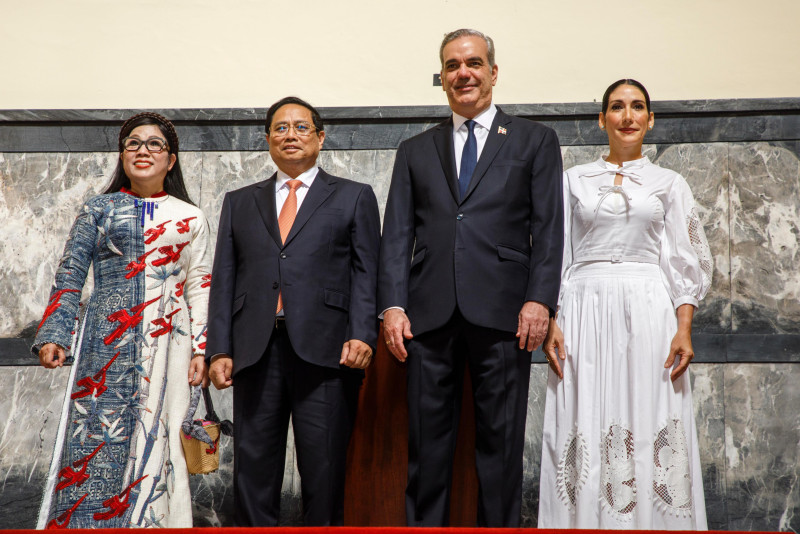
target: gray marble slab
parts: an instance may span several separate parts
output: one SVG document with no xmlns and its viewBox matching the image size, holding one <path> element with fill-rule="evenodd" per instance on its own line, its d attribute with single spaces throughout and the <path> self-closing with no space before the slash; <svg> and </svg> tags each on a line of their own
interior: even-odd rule
<svg viewBox="0 0 800 534">
<path fill-rule="evenodd" d="M 728 513 L 727 530 L 780 530 L 797 532 L 800 526 L 800 413 L 797 408 L 800 404 L 800 367 L 792 364 L 773 364 L 769 365 L 726 365 L 724 369 L 725 381 L 724 403 L 725 407 L 725 451 L 727 487 L 726 493 Z"/>
<path fill-rule="evenodd" d="M 800 392 L 796 386 L 800 373 L 800 366 L 789 364 L 694 364 L 690 367 L 709 527 L 722 530 L 797 530 L 800 501 L 798 494 L 798 443 L 800 439 L 800 417 L 796 409 L 800 402 Z M 68 375 L 68 368 L 50 371 L 34 367 L 6 367 L 0 378 L 0 478 L 0 528 L 33 528 L 50 459 Z M 539 466 L 547 368 L 543 365 L 532 365 L 525 441 L 522 520 L 523 527 L 535 527 L 538 514 Z M 213 474 L 191 478 L 195 526 L 232 526 L 232 452 L 230 439 L 223 437 L 220 469 Z M 301 525 L 300 485 L 290 432 L 282 497 L 282 525 Z M 231 418 L 232 398 L 230 390 L 220 392 L 213 390 L 212 394 L 218 414 L 223 418 Z"/>
<path fill-rule="evenodd" d="M 800 250 L 800 159 L 796 153 L 786 148 L 766 143 L 734 143 L 729 145 L 729 167 L 731 178 L 730 202 L 731 206 L 731 299 L 732 333 L 783 334 L 800 334 L 800 278 L 798 274 L 798 257 Z"/>
</svg>

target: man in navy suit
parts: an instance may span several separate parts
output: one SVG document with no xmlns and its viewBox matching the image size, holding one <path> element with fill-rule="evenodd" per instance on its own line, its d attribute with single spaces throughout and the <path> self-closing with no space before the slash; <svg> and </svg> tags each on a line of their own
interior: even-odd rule
<svg viewBox="0 0 800 534">
<path fill-rule="evenodd" d="M 478 525 L 493 527 L 517 527 L 520 521 L 522 462 L 530 369 L 530 352 L 542 342 L 557 304 L 563 244 L 562 163 L 557 136 L 551 128 L 507 115 L 491 103 L 498 72 L 492 39 L 475 30 L 458 30 L 445 36 L 440 49 L 442 85 L 453 113 L 445 122 L 402 143 L 397 152 L 385 216 L 380 256 L 378 309 L 383 311 L 386 345 L 399 361 L 408 361 L 409 459 L 406 499 L 407 524 L 414 526 L 442 526 L 448 523 L 451 480 L 464 366 L 469 365 L 474 397 L 476 425 L 476 464 L 479 483 Z"/>
<path fill-rule="evenodd" d="M 265 127 L 270 154 L 279 171 L 269 179 L 226 194 L 222 205 L 211 286 L 206 354 L 211 358 L 209 376 L 218 390 L 234 385 L 234 483 L 235 519 L 238 526 L 277 526 L 288 426 L 291 415 L 301 481 L 305 525 L 342 525 L 346 453 L 354 419 L 363 370 L 370 362 L 377 341 L 376 292 L 380 223 L 377 202 L 370 186 L 330 175 L 316 166 L 325 137 L 322 120 L 312 105 L 292 96 L 276 102 L 268 111 Z"/>
</svg>

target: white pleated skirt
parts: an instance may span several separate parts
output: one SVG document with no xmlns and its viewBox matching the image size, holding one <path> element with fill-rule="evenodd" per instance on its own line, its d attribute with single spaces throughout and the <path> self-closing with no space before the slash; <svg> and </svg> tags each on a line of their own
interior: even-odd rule
<svg viewBox="0 0 800 534">
<path fill-rule="evenodd" d="M 566 361 L 560 361 L 565 374 L 562 381 L 550 370 L 545 408 L 540 487 L 539 528 L 575 528 L 707 530 L 701 471 L 688 372 L 672 383 L 669 369 L 663 368 L 677 327 L 676 316 L 657 264 L 596 262 L 574 265 L 565 284 L 558 322 L 565 336 Z"/>
</svg>

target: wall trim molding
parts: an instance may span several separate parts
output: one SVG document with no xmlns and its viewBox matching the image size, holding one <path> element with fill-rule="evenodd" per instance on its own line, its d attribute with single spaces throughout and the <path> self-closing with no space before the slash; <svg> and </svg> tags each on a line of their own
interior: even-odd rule
<svg viewBox="0 0 800 534">
<path fill-rule="evenodd" d="M 767 99 L 750 99 L 655 101 L 652 106 L 656 116 L 656 126 L 647 138 L 649 143 L 677 143 L 760 141 L 792 141 L 800 139 L 800 98 L 771 98 Z M 37 152 L 115 152 L 119 126 L 128 117 L 141 110 L 123 109 L 45 109 L 41 110 L 0 110 L 0 152 L 14 153 Z M 370 107 L 336 107 L 320 108 L 328 133 L 325 150 L 394 150 L 402 140 L 422 132 L 448 116 L 448 106 L 374 106 Z M 174 121 L 181 136 L 181 151 L 266 151 L 263 126 L 266 108 L 188 108 L 184 109 L 155 109 Z M 600 104 L 596 102 L 577 103 L 525 104 L 499 105 L 507 113 L 539 121 L 555 129 L 563 146 L 599 145 L 607 143 L 605 134 L 596 127 Z"/>
<path fill-rule="evenodd" d="M 800 334 L 715 334 L 697 333 L 692 336 L 695 355 L 694 363 L 727 363 L 731 364 L 746 363 L 771 364 L 783 363 L 800 364 Z M 34 338 L 0 338 L 0 366 L 39 366 L 39 361 L 29 352 Z M 542 351 L 535 351 L 532 356 L 532 363 L 545 363 Z"/>
</svg>

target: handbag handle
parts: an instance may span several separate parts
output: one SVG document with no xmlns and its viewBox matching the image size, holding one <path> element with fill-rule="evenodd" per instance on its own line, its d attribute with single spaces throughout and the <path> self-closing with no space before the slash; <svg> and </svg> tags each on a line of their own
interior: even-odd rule
<svg viewBox="0 0 800 534">
<path fill-rule="evenodd" d="M 229 436 L 233 436 L 233 423 L 229 420 L 220 420 L 214 409 L 209 389 L 208 387 L 201 387 L 203 398 L 206 408 L 206 413 L 205 420 L 211 421 L 220 425 L 220 432 L 224 435 Z"/>
<path fill-rule="evenodd" d="M 208 387 L 201 387 L 203 398 L 205 404 L 206 410 L 206 414 L 205 419 L 216 423 L 220 423 L 220 420 L 215 411 L 213 405 L 212 401 Z"/>
</svg>

